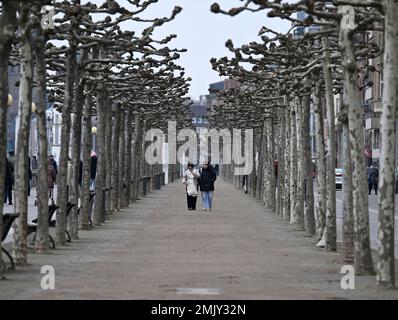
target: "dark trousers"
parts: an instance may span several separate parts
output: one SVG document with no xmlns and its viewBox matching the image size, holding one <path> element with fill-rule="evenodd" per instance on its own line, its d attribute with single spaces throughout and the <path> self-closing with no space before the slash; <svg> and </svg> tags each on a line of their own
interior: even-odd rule
<svg viewBox="0 0 398 320">
<path fill-rule="evenodd" d="M 368 183 L 368 186 L 369 190 L 368 188 L 369 192 L 369 196 L 371 193 L 371 191 L 374 186 L 375 194 L 377 194 L 378 184 L 376 183 Z"/>
<path fill-rule="evenodd" d="M 189 196 L 187 193 L 187 201 L 188 209 L 191 209 L 196 210 L 197 197 Z"/>
<path fill-rule="evenodd" d="M 12 202 L 12 186 L 11 184 L 7 184 L 5 185 L 4 196 L 4 203 L 6 203 L 8 198 L 9 204 L 13 203 Z"/>
</svg>

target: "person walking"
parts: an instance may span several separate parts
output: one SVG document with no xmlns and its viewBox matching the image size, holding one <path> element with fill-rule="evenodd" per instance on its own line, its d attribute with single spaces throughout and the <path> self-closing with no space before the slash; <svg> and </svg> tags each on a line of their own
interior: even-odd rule
<svg viewBox="0 0 398 320">
<path fill-rule="evenodd" d="M 368 178 L 369 196 L 371 193 L 372 188 L 374 188 L 376 196 L 377 194 L 378 186 L 378 182 L 379 174 L 377 166 L 376 168 L 372 163 L 372 165 L 369 169 Z"/>
<path fill-rule="evenodd" d="M 6 156 L 6 172 L 5 181 L 4 198 L 3 196 L 4 203 L 7 203 L 7 199 L 9 205 L 12 205 L 12 193 L 13 179 L 13 175 L 14 169 L 12 164 L 10 160 Z"/>
<path fill-rule="evenodd" d="M 212 206 L 214 189 L 214 184 L 217 178 L 216 172 L 215 171 L 212 165 L 207 161 L 205 161 L 201 170 L 200 174 L 200 178 L 199 182 L 202 199 L 203 207 L 202 211 L 212 210 Z"/>
<path fill-rule="evenodd" d="M 194 165 L 190 163 L 188 163 L 188 167 L 186 171 L 184 172 L 184 176 L 182 182 L 186 187 L 187 198 L 187 202 L 188 210 L 196 210 L 197 197 L 198 193 L 198 180 L 200 177 L 200 175 L 197 169 L 194 169 Z"/>
<path fill-rule="evenodd" d="M 49 198 L 53 200 L 54 198 L 53 190 L 55 185 L 56 177 L 57 174 L 52 162 L 51 155 L 48 159 L 47 173 L 49 194 Z"/>
<path fill-rule="evenodd" d="M 54 168 L 56 175 L 58 174 L 57 166 L 57 162 L 55 160 L 53 155 L 50 155 L 50 160 L 51 164 Z"/>
</svg>

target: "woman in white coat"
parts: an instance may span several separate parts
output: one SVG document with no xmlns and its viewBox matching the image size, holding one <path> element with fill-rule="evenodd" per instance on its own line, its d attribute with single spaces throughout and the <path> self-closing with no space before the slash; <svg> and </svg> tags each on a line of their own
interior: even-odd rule
<svg viewBox="0 0 398 320">
<path fill-rule="evenodd" d="M 194 165 L 190 163 L 188 165 L 188 169 L 185 171 L 182 183 L 186 186 L 187 200 L 188 210 L 196 210 L 196 206 L 198 191 L 198 180 L 200 177 L 200 175 L 197 169 L 194 169 Z"/>
</svg>

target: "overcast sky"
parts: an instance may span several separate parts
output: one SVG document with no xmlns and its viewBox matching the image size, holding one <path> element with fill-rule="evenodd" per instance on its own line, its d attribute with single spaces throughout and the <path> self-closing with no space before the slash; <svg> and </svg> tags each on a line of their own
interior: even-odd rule
<svg viewBox="0 0 398 320">
<path fill-rule="evenodd" d="M 266 12 L 253 13 L 249 12 L 244 12 L 234 17 L 211 13 L 210 6 L 216 0 L 159 0 L 158 3 L 152 5 L 141 17 L 149 18 L 169 16 L 176 4 L 184 9 L 175 20 L 160 27 L 155 31 L 154 36 L 159 38 L 172 33 L 177 34 L 177 38 L 172 41 L 168 47 L 185 48 L 189 51 L 183 54 L 178 63 L 186 69 L 186 75 L 192 78 L 190 94 L 193 98 L 198 99 L 200 94 L 208 94 L 208 85 L 221 79 L 216 72 L 212 70 L 209 60 L 213 57 L 221 57 L 230 54 L 225 46 L 226 39 L 232 39 L 235 46 L 258 40 L 257 34 L 263 24 L 277 31 L 287 31 L 289 27 L 288 23 L 266 17 Z M 218 2 L 223 9 L 228 9 L 234 6 L 239 6 L 243 2 L 235 0 L 219 0 Z M 119 0 L 120 5 L 124 4 L 126 0 Z M 91 1 L 97 3 L 102 3 L 102 0 Z M 131 24 L 131 30 L 137 27 Z"/>
</svg>

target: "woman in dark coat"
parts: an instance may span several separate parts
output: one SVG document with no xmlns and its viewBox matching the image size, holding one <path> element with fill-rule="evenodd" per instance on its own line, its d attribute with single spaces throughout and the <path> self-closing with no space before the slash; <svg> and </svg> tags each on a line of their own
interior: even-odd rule
<svg viewBox="0 0 398 320">
<path fill-rule="evenodd" d="M 199 183 L 201 192 L 203 207 L 202 211 L 206 211 L 207 210 L 211 211 L 212 210 L 212 206 L 214 187 L 214 182 L 215 182 L 217 178 L 216 173 L 212 165 L 210 165 L 208 161 L 205 161 L 201 170 Z"/>
</svg>

